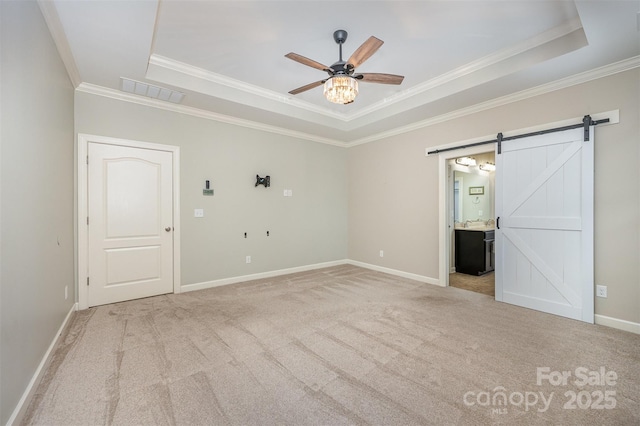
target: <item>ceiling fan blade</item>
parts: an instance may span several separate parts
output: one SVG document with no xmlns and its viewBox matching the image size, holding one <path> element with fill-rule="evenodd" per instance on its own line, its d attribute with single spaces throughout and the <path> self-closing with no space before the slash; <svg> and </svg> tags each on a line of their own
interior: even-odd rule
<svg viewBox="0 0 640 426">
<path fill-rule="evenodd" d="M 288 58 L 300 63 L 320 70 L 329 72 L 330 71 L 334 71 L 329 67 L 316 61 L 310 59 L 298 54 L 292 52 L 285 55 Z"/>
<path fill-rule="evenodd" d="M 290 91 L 287 93 L 294 95 L 298 94 L 311 89 L 319 86 L 323 84 L 327 80 L 319 80 L 321 81 L 314 82 Z"/>
<path fill-rule="evenodd" d="M 387 84 L 398 85 L 402 83 L 404 76 L 396 75 L 392 74 L 376 73 L 365 73 L 354 76 L 357 79 L 365 82 L 374 83 Z"/>
<path fill-rule="evenodd" d="M 347 62 L 351 68 L 356 68 L 364 62 L 371 56 L 381 47 L 384 42 L 381 40 L 373 36 L 372 36 L 364 42 L 350 57 Z"/>
</svg>

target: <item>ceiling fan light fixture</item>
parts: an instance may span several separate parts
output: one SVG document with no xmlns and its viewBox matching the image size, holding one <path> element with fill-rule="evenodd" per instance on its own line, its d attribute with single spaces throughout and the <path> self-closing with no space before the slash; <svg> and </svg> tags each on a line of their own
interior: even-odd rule
<svg viewBox="0 0 640 426">
<path fill-rule="evenodd" d="M 358 83 L 356 79 L 350 76 L 344 75 L 330 77 L 324 84 L 324 94 L 327 100 L 334 103 L 341 104 L 347 104 L 354 101 L 358 93 Z"/>
</svg>

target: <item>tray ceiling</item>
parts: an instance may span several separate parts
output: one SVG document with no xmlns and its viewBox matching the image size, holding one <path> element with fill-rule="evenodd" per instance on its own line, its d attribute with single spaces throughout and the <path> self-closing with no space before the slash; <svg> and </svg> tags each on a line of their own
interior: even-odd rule
<svg viewBox="0 0 640 426">
<path fill-rule="evenodd" d="M 121 77 L 175 90 L 186 94 L 180 106 L 166 106 L 186 112 L 292 134 L 312 140 L 348 146 L 417 127 L 423 123 L 477 106 L 541 87 L 556 88 L 558 80 L 568 84 L 639 66 L 640 44 L 639 20 L 640 1 L 341 1 L 89 1 L 55 0 L 40 3 L 61 53 L 67 50 L 66 67 L 74 68 L 79 90 L 131 100 L 139 95 L 121 93 Z M 291 51 L 328 65 L 338 60 L 338 46 L 331 36 L 336 29 L 346 29 L 349 35 L 343 49 L 345 59 L 372 34 L 385 42 L 383 46 L 356 71 L 405 75 L 400 87 L 360 82 L 360 93 L 353 104 L 335 105 L 324 99 L 321 86 L 294 96 L 287 91 L 327 77 L 324 72 L 284 58 Z"/>
</svg>

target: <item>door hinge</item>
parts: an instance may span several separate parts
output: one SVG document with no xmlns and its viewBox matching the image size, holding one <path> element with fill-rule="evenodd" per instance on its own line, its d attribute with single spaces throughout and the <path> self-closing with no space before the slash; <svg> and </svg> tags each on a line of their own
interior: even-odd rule
<svg viewBox="0 0 640 426">
<path fill-rule="evenodd" d="M 89 281 L 90 281 L 89 277 L 87 277 L 87 286 L 89 286 Z"/>
<path fill-rule="evenodd" d="M 89 225 L 89 218 L 88 216 L 86 221 L 87 225 Z"/>
<path fill-rule="evenodd" d="M 86 159 L 86 163 L 88 166 L 89 162 L 89 157 L 87 154 Z"/>
</svg>

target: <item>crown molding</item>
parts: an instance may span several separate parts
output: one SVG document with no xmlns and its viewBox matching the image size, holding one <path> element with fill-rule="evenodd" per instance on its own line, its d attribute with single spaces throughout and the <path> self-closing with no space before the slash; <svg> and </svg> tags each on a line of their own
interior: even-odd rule
<svg viewBox="0 0 640 426">
<path fill-rule="evenodd" d="M 193 116 L 239 126 L 330 145 L 349 148 L 410 132 L 444 122 L 538 96 L 640 67 L 640 55 L 535 87 L 434 117 L 367 137 L 345 142 L 302 132 L 300 132 L 203 110 L 197 108 L 174 104 L 123 92 L 87 83 L 82 83 L 77 87 L 78 91 L 91 94 Z"/>
<path fill-rule="evenodd" d="M 640 67 L 640 55 L 594 69 L 545 84 L 474 105 L 404 126 L 346 143 L 347 147 L 352 147 L 413 131 L 451 120 L 531 98 L 563 89 Z"/>
<path fill-rule="evenodd" d="M 296 99 L 290 95 L 286 95 L 216 73 L 156 54 L 152 54 L 149 59 L 149 66 L 155 66 L 211 83 L 215 86 L 223 86 L 273 101 L 289 105 L 318 114 L 324 115 L 333 119 L 341 121 L 348 121 L 346 114 L 337 113 L 329 109 Z"/>
<path fill-rule="evenodd" d="M 251 95 L 240 102 L 254 106 L 259 105 L 255 101 L 257 97 L 283 105 L 291 106 L 344 123 L 352 123 L 356 120 L 364 118 L 399 103 L 452 83 L 472 74 L 503 64 L 503 69 L 512 69 L 515 65 L 505 63 L 515 57 L 525 55 L 540 56 L 533 50 L 583 29 L 579 16 L 543 33 L 468 63 L 423 83 L 372 104 L 355 112 L 345 113 L 337 113 L 327 108 L 319 106 L 244 82 L 156 54 L 150 55 L 147 79 L 158 79 L 156 74 L 150 75 L 156 67 L 172 73 L 172 78 L 158 80 L 166 84 L 183 87 L 178 81 L 169 81 L 180 76 L 187 76 L 207 84 L 207 94 L 238 102 L 240 98 L 228 94 L 227 90 L 239 91 Z M 274 103 L 268 103 L 262 107 L 272 110 Z M 396 109 L 383 116 L 399 113 Z M 446 91 L 457 90 L 455 84 Z M 381 118 L 372 116 L 371 120 L 377 121 Z M 328 123 L 311 120 L 327 126 Z M 368 124 L 366 120 L 357 127 Z M 202 88 L 202 84 L 197 85 Z"/>
<path fill-rule="evenodd" d="M 132 103 L 178 113 L 234 125 L 238 126 L 296 138 L 341 147 L 346 147 L 344 142 L 307 133 L 295 131 L 280 127 L 274 126 L 217 113 L 183 105 L 175 104 L 124 92 L 88 83 L 81 83 L 76 90 L 80 92 Z"/>
<path fill-rule="evenodd" d="M 39 0 L 37 2 L 57 49 L 72 84 L 76 88 L 81 84 L 82 80 L 70 47 L 56 8 L 53 1 Z"/>
<path fill-rule="evenodd" d="M 582 29 L 582 23 L 579 17 L 575 18 L 524 41 L 485 56 L 440 75 L 404 91 L 375 103 L 347 116 L 351 120 L 362 117 L 381 109 L 423 93 L 471 74 L 499 64 L 517 56 L 569 35 L 574 32 Z"/>
</svg>

